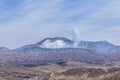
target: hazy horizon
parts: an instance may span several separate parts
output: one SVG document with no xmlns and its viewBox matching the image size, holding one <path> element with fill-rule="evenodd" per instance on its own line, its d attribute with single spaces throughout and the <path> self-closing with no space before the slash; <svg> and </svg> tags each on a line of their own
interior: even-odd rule
<svg viewBox="0 0 120 80">
<path fill-rule="evenodd" d="M 23 46 L 29 44 L 36 43 L 48 37 L 64 37 L 72 39 L 74 39 L 76 33 L 80 36 L 78 38 L 81 42 L 81 40 L 90 41 L 103 41 L 105 40 L 117 45 L 120 45 L 119 37 L 118 37 L 120 34 L 119 29 L 120 31 L 120 11 L 119 9 L 120 5 L 120 0 L 102 0 L 98 1 L 92 0 L 74 0 L 76 1 L 70 0 L 22 0 L 0 0 L 0 13 L 1 11 L 0 20 L 0 46 L 3 46 L 11 48 L 15 48 Z"/>
</svg>

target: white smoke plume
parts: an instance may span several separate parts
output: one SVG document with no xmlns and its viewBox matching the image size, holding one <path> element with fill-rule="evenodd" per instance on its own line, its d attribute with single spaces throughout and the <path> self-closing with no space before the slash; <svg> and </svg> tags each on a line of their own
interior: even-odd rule
<svg viewBox="0 0 120 80">
<path fill-rule="evenodd" d="M 75 43 L 74 41 L 74 47 L 76 47 L 77 49 L 80 39 L 80 32 L 79 28 L 75 27 L 74 30 L 74 37 L 75 35 L 74 39 Z"/>
</svg>

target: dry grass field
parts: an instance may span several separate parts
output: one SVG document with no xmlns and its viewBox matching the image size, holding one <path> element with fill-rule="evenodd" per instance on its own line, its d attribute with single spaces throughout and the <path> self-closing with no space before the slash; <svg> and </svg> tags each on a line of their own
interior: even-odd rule
<svg viewBox="0 0 120 80">
<path fill-rule="evenodd" d="M 120 67 L 110 67 L 112 68 L 104 67 L 96 67 L 98 68 L 94 67 L 93 68 L 87 67 L 89 68 L 75 68 L 66 70 L 62 72 L 52 72 L 49 77 L 44 78 L 43 80 L 120 80 Z"/>
<path fill-rule="evenodd" d="M 103 66 L 105 67 L 99 66 L 92 66 L 72 67 L 74 68 L 67 66 L 61 66 L 54 64 L 50 64 L 52 65 L 46 65 L 35 67 L 21 67 L 23 66 L 16 67 L 4 65 L 0 65 L 0 80 L 120 80 L 120 67 L 107 67 Z"/>
<path fill-rule="evenodd" d="M 41 79 L 45 77 L 46 77 L 47 74 L 43 72 L 35 70 L 29 69 L 31 68 L 21 67 L 16 67 L 4 65 L 0 65 L 0 80 L 38 80 L 38 78 L 42 78 Z"/>
</svg>

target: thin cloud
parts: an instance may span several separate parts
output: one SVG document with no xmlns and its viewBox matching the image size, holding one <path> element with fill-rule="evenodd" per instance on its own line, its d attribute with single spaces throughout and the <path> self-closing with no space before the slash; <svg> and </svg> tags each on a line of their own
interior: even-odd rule
<svg viewBox="0 0 120 80">
<path fill-rule="evenodd" d="M 34 43 L 46 37 L 50 37 L 61 36 L 70 38 L 74 36 L 72 35 L 74 27 L 78 27 L 80 29 L 81 35 L 80 34 L 81 40 L 107 40 L 117 44 L 120 44 L 117 37 L 115 36 L 119 34 L 118 27 L 117 28 L 113 26 L 118 26 L 120 25 L 119 22 L 120 17 L 119 16 L 119 11 L 118 9 L 120 1 L 118 0 L 112 1 L 114 0 L 105 0 L 97 1 L 91 0 L 93 1 L 85 0 L 87 1 L 79 0 L 74 1 L 56 0 L 21 0 L 22 2 L 12 8 L 8 10 L 0 10 L 3 14 L 4 15 L 0 15 L 0 34 L 1 38 L 0 41 L 0 45 L 3 45 L 14 48 L 27 44 Z M 3 5 L 1 6 L 5 6 L 7 5 Z M 116 30 L 117 32 L 117 33 L 115 32 Z M 99 38 L 98 36 L 99 34 Z"/>
</svg>

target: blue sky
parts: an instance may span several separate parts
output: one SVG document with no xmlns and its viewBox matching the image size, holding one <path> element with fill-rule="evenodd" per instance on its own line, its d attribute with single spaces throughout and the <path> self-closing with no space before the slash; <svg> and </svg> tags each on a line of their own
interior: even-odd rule
<svg viewBox="0 0 120 80">
<path fill-rule="evenodd" d="M 5 46 L 11 48 L 15 48 L 28 44 L 35 43 L 47 37 L 57 37 L 55 36 L 66 37 L 72 39 L 74 38 L 74 29 L 77 28 L 80 32 L 79 36 L 80 40 L 91 41 L 95 41 L 106 40 L 115 44 L 120 45 L 120 37 L 119 39 L 120 31 L 120 0 L 0 0 L 0 46 Z"/>
</svg>

